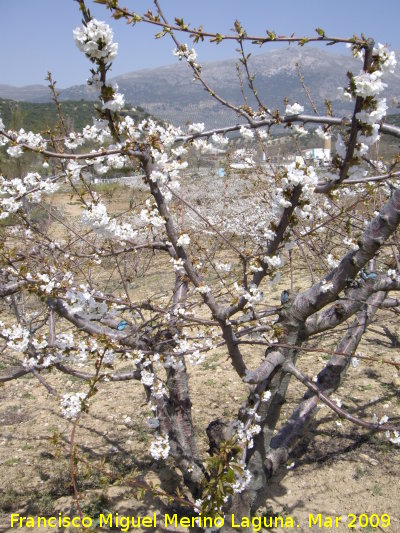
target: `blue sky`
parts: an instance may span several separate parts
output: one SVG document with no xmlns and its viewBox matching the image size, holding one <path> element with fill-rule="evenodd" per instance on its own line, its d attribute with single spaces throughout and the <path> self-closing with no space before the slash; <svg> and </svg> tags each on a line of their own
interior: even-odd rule
<svg viewBox="0 0 400 533">
<path fill-rule="evenodd" d="M 179 16 L 196 26 L 203 24 L 205 29 L 227 33 L 237 17 L 250 34 L 264 35 L 267 28 L 280 34 L 313 35 L 315 27 L 322 27 L 327 33 L 345 37 L 363 32 L 381 42 L 390 44 L 393 49 L 400 49 L 400 0 L 330 0 L 159 0 L 167 17 Z M 0 0 L 0 33 L 3 45 L 0 57 L 0 84 L 22 85 L 43 83 L 48 70 L 52 72 L 60 88 L 83 83 L 88 76 L 89 63 L 76 47 L 72 37 L 72 31 L 81 21 L 77 3 L 73 0 Z M 176 60 L 172 55 L 173 44 L 169 38 L 154 40 L 155 29 L 141 23 L 134 28 L 127 27 L 123 20 L 110 20 L 109 12 L 88 0 L 87 4 L 96 18 L 108 21 L 113 28 L 116 40 L 119 44 L 119 53 L 113 65 L 112 76 L 136 70 L 170 64 Z M 200 61 L 234 57 L 234 46 L 224 44 L 218 45 L 196 46 Z M 123 0 L 119 3 L 141 13 L 153 7 L 151 0 Z M 271 47 L 264 46 L 261 50 L 255 46 L 253 53 L 267 52 Z"/>
</svg>

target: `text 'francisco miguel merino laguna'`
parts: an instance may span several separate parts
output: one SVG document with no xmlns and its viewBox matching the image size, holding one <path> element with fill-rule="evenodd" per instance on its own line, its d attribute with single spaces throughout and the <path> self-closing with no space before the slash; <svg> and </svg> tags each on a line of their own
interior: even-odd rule
<svg viewBox="0 0 400 533">
<path fill-rule="evenodd" d="M 166 514 L 160 517 L 156 514 L 143 516 L 128 516 L 110 513 L 106 515 L 100 514 L 97 521 L 97 527 L 102 528 L 116 527 L 123 532 L 133 529 L 144 528 L 168 527 L 176 528 L 183 527 L 222 528 L 225 522 L 223 517 L 207 517 L 200 515 L 193 517 L 178 516 L 177 514 Z M 10 525 L 12 529 L 19 529 L 24 528 L 38 530 L 45 528 L 71 528 L 88 529 L 93 527 L 93 520 L 90 516 L 76 517 L 63 516 L 60 512 L 57 517 L 29 516 L 24 516 L 15 513 L 10 515 Z M 232 513 L 231 518 L 231 527 L 236 528 L 248 529 L 252 531 L 259 531 L 263 528 L 274 528 L 279 526 L 286 529 L 296 529 L 300 526 L 290 516 L 258 517 L 237 517 Z M 342 516 L 323 516 L 319 514 L 315 515 L 309 514 L 308 527 L 314 526 L 320 529 L 337 529 L 342 520 Z"/>
</svg>

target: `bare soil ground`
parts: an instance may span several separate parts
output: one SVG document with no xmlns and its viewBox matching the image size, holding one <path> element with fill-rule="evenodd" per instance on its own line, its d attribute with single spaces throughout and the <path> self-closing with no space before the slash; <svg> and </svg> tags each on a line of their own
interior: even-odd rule
<svg viewBox="0 0 400 533">
<path fill-rule="evenodd" d="M 284 467 L 269 485 L 266 511 L 282 516 L 292 516 L 300 525 L 299 531 L 318 531 L 308 527 L 308 513 L 328 515 L 369 514 L 389 514 L 391 518 L 390 532 L 400 532 L 400 483 L 400 449 L 388 443 L 383 435 L 371 435 L 338 418 L 327 409 L 322 407 L 317 415 L 316 423 L 290 459 L 289 469 Z M 11 512 L 27 515 L 77 514 L 72 494 L 68 450 L 72 427 L 60 414 L 59 407 L 34 377 L 20 379 L 18 383 L 9 383 L 1 389 L 0 431 L 1 526 L 8 532 Z M 168 468 L 156 465 L 147 451 L 151 439 L 144 420 L 150 413 L 145 403 L 140 384 L 132 382 L 116 386 L 103 384 L 88 414 L 80 422 L 75 439 L 79 455 L 94 464 L 92 468 L 81 463 L 76 474 L 83 511 L 93 518 L 106 511 L 129 515 L 143 515 L 162 510 L 160 502 L 148 497 L 141 503 L 133 495 L 132 472 L 139 472 L 139 479 L 155 482 L 168 492 L 179 480 L 179 475 L 172 479 Z M 232 416 L 231 407 L 233 403 L 239 405 L 245 391 L 231 370 L 224 353 L 209 354 L 205 363 L 191 370 L 190 382 L 194 406 L 193 414 L 203 453 L 208 445 L 205 436 L 205 428 L 212 419 Z M 379 417 L 387 414 L 399 420 L 400 404 L 399 381 L 391 367 L 381 365 L 378 372 L 362 362 L 357 368 L 352 368 L 348 378 L 337 394 L 349 410 L 370 419 L 375 412 Z M 47 378 L 56 388 L 73 391 L 81 390 L 77 380 L 54 375 Z M 297 385 L 292 387 L 285 411 L 288 416 L 301 390 Z M 315 357 L 307 356 L 303 365 L 303 370 L 315 368 Z M 104 471 L 114 474 L 110 477 L 104 475 Z M 339 531 L 348 529 L 345 523 Z"/>
<path fill-rule="evenodd" d="M 400 532 L 400 447 L 391 445 L 383 434 L 372 434 L 340 419 L 327 408 L 320 408 L 312 427 L 294 451 L 288 463 L 270 483 L 264 513 L 292 517 L 299 532 L 322 531 L 316 526 L 308 526 L 308 514 L 343 515 L 343 524 L 336 531 L 349 531 L 349 514 L 390 514 L 391 524 L 387 529 L 357 526 L 354 530 Z M 168 463 L 161 466 L 153 461 L 148 451 L 151 438 L 145 420 L 149 413 L 140 382 L 117 383 L 102 383 L 88 414 L 83 415 L 75 435 L 76 454 L 83 460 L 75 468 L 78 489 L 83 513 L 96 519 L 100 513 L 116 512 L 131 516 L 166 512 L 166 507 L 161 501 L 147 494 L 142 502 L 137 498 L 134 478 L 155 483 L 167 493 L 180 485 L 179 475 L 171 470 Z M 73 425 L 62 417 L 57 403 L 34 377 L 30 376 L 5 384 L 0 390 L 0 531 L 10 531 L 10 513 L 37 516 L 77 515 L 71 483 L 69 445 Z M 246 389 L 233 371 L 222 348 L 209 353 L 201 365 L 190 368 L 190 384 L 193 400 L 193 416 L 202 454 L 206 454 L 208 446 L 205 429 L 212 419 L 234 416 L 246 394 Z M 400 425 L 400 377 L 395 367 L 361 360 L 357 367 L 350 366 L 347 379 L 334 397 L 340 399 L 347 410 L 370 421 L 374 413 L 380 418 L 386 414 L 394 424 Z M 394 335 L 400 334 L 392 314 L 388 313 L 385 319 L 373 325 L 374 331 L 367 334 L 359 349 L 368 356 L 400 361 L 397 344 L 393 346 L 381 327 L 387 326 Z M 303 353 L 299 361 L 300 368 L 310 376 L 316 375 L 328 358 L 330 353 Z M 78 379 L 50 372 L 45 377 L 55 388 L 65 392 L 83 390 Z M 292 383 L 283 412 L 287 418 L 304 392 L 303 385 Z M 337 339 L 332 336 L 315 340 L 312 347 L 333 349 Z M 64 198 L 65 208 L 70 217 L 78 216 L 80 208 Z M 262 352 L 250 353 L 246 357 L 255 362 Z M 277 287 L 271 296 L 277 300 L 281 289 Z M 160 280 L 155 273 L 152 285 Z M 119 365 L 128 370 L 126 362 Z M 33 531 L 24 527 L 18 531 Z M 156 531 L 165 531 L 161 526 Z"/>
</svg>

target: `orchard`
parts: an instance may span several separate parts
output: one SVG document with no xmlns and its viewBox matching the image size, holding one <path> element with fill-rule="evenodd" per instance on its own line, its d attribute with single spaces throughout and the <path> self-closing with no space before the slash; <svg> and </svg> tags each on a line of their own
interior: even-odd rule
<svg viewBox="0 0 400 533">
<path fill-rule="evenodd" d="M 389 104 L 382 94 L 397 62 L 390 48 L 362 35 L 345 38 L 327 35 L 321 27 L 311 36 L 283 36 L 271 31 L 255 37 L 236 20 L 230 34 L 211 33 L 201 26 L 190 26 L 180 17 L 168 21 L 158 0 L 147 13 L 137 13 L 119 4 L 118 0 L 96 0 L 118 24 L 151 25 L 158 39 L 169 40 L 177 61 L 186 62 L 189 74 L 216 102 L 237 114 L 233 125 L 209 129 L 201 122 L 178 127 L 152 116 L 138 122 L 126 110 L 125 97 L 108 77 L 119 48 L 109 24 L 92 17 L 87 1 L 77 0 L 73 6 L 81 12 L 83 24 L 72 31 L 75 44 L 88 60 L 88 83 L 98 95 L 96 118 L 80 131 L 70 131 L 65 124 L 55 83 L 49 74 L 49 86 L 59 110 L 58 127 L 37 132 L 11 129 L 0 117 L 0 235 L 1 353 L 0 381 L 8 391 L 30 377 L 47 393 L 48 409 L 68 421 L 69 435 L 60 445 L 68 460 L 75 515 L 82 517 L 80 480 L 84 468 L 98 469 L 106 479 L 109 466 L 80 449 L 79 428 L 96 408 L 97 397 L 105 389 L 117 412 L 121 399 L 137 398 L 142 410 L 132 407 L 128 420 L 144 420 L 147 455 L 153 463 L 165 465 L 178 480 L 172 491 L 144 481 L 139 465 L 128 474 L 138 499 L 153 496 L 189 520 L 180 525 L 202 530 L 245 531 L 263 525 L 259 510 L 268 506 L 267 491 L 272 479 L 293 466 L 292 451 L 307 438 L 322 408 L 332 415 L 331 425 L 346 424 L 386 445 L 388 461 L 399 452 L 400 422 L 396 404 L 372 417 L 350 406 L 350 400 L 339 393 L 346 382 L 357 388 L 357 371 L 368 367 L 372 384 L 382 372 L 398 377 L 400 361 L 395 357 L 374 355 L 363 342 L 376 335 L 377 324 L 396 326 L 399 312 L 400 268 L 398 229 L 400 221 L 399 154 L 382 158 L 378 148 L 383 138 L 400 139 L 400 128 L 386 122 Z M 305 113 L 301 103 L 285 100 L 279 110 L 268 107 L 268 94 L 258 93 L 248 48 L 261 46 L 264 52 L 273 41 L 304 47 L 321 44 L 342 45 L 359 61 L 359 70 L 348 73 L 342 96 L 351 106 L 350 114 L 337 116 L 328 104 L 324 112 Z M 204 78 L 195 47 L 205 39 L 223 47 L 227 40 L 237 43 L 240 82 L 251 96 L 238 105 L 227 100 Z M 199 398 L 207 399 L 209 380 L 216 377 L 220 368 L 219 390 L 231 398 L 223 412 L 199 426 L 194 420 Z M 323 164 L 304 156 L 300 148 L 301 138 L 311 133 L 333 146 Z M 293 161 L 269 157 L 270 138 L 285 131 L 297 146 Z M 136 177 L 137 187 L 124 186 L 123 201 L 113 203 L 107 195 L 107 182 L 117 172 Z M 195 163 L 215 159 L 223 162 L 224 172 L 196 178 Z M 54 207 L 60 197 L 74 204 L 80 215 L 70 219 Z M 321 518 L 314 512 L 310 528 L 334 528 L 335 517 Z M 289 413 L 285 408 L 293 383 L 299 392 Z M 380 527 L 389 528 L 387 515 L 377 511 Z M 191 379 L 199 368 L 206 369 L 204 381 Z M 74 390 L 63 384 L 73 378 Z M 213 365 L 215 353 L 223 354 Z M 371 514 L 370 527 L 377 527 Z"/>
</svg>

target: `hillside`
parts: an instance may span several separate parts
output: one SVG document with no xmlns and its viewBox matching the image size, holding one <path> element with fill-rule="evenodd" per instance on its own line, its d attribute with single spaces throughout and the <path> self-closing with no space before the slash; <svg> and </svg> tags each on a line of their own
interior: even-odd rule
<svg viewBox="0 0 400 533">
<path fill-rule="evenodd" d="M 17 102 L 13 100 L 0 98 L 0 115 L 7 128 L 16 129 L 22 128 L 36 132 L 42 131 L 47 128 L 54 128 L 58 120 L 57 111 L 56 106 L 54 102 L 39 103 L 26 102 L 22 101 Z M 61 102 L 61 107 L 65 122 L 68 129 L 78 131 L 88 124 L 92 124 L 93 117 L 97 116 L 94 102 L 83 101 L 67 101 Z M 133 112 L 128 105 L 126 110 L 134 119 L 141 120 L 145 117 L 150 116 L 141 108 L 137 106 Z"/>
<path fill-rule="evenodd" d="M 50 101 L 51 98 L 48 86 L 36 84 L 37 85 L 29 85 L 21 87 L 18 87 L 6 84 L 0 84 L 0 97 L 4 99 L 10 99 L 18 101 L 41 102 L 45 102 Z"/>
</svg>

